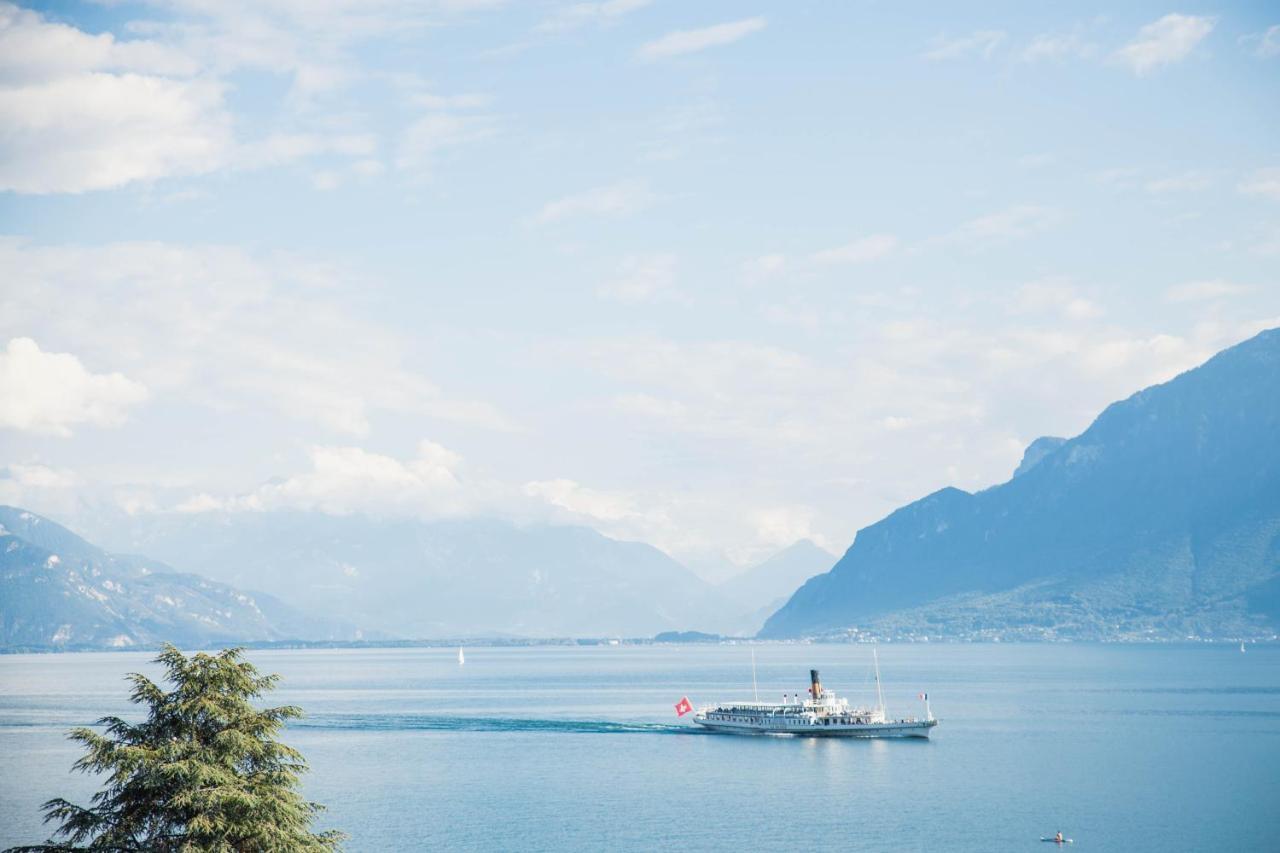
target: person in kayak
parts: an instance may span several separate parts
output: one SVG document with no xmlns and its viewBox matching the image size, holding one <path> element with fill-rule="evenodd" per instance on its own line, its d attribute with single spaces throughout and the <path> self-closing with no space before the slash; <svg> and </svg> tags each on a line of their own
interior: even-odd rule
<svg viewBox="0 0 1280 853">
<path fill-rule="evenodd" d="M 1063 843 L 1065 839 L 1061 831 L 1057 831 L 1053 840 L 1058 843 Z"/>
</svg>

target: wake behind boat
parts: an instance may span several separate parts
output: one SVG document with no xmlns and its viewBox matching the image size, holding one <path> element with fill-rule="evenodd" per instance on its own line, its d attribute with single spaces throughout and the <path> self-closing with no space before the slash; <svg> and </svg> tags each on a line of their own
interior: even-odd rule
<svg viewBox="0 0 1280 853">
<path fill-rule="evenodd" d="M 912 717 L 891 720 L 886 716 L 880 685 L 877 658 L 876 677 L 878 705 L 873 708 L 851 707 L 847 699 L 840 698 L 823 687 L 817 670 L 810 670 L 811 684 L 807 699 L 797 695 L 779 704 L 744 702 L 702 707 L 694 713 L 693 722 L 708 729 L 739 734 L 787 734 L 799 736 L 824 736 L 878 738 L 906 737 L 927 738 L 938 723 L 929 709 L 927 694 L 920 694 L 926 708 L 926 716 L 923 720 Z M 693 710 L 686 697 L 675 707 L 679 717 Z"/>
</svg>

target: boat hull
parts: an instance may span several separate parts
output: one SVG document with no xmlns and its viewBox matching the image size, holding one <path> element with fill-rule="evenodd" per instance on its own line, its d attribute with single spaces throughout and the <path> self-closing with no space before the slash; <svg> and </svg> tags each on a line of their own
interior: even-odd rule
<svg viewBox="0 0 1280 853">
<path fill-rule="evenodd" d="M 785 721 L 737 722 L 725 720 L 711 720 L 695 717 L 696 724 L 713 731 L 744 735 L 789 735 L 803 737 L 888 738 L 929 738 L 932 729 L 938 725 L 938 720 L 919 720 L 879 723 L 822 725 L 798 721 Z"/>
</svg>

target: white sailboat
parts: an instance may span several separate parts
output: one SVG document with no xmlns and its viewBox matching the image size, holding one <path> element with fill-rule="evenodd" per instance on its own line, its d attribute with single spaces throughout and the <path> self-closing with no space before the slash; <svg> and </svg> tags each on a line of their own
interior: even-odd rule
<svg viewBox="0 0 1280 853">
<path fill-rule="evenodd" d="M 465 657 L 464 652 L 462 647 L 459 647 L 458 652 L 458 663 L 460 666 L 465 664 Z"/>
<path fill-rule="evenodd" d="M 1240 650 L 1241 654 L 1246 652 L 1245 645 L 1243 641 L 1241 641 L 1240 646 Z"/>
</svg>

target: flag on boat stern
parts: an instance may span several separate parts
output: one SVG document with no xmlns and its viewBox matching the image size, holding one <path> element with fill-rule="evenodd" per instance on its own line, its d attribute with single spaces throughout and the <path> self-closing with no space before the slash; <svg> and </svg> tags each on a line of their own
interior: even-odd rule
<svg viewBox="0 0 1280 853">
<path fill-rule="evenodd" d="M 678 717 L 681 717 L 693 710 L 691 703 L 687 697 L 683 697 L 674 707 Z"/>
</svg>

